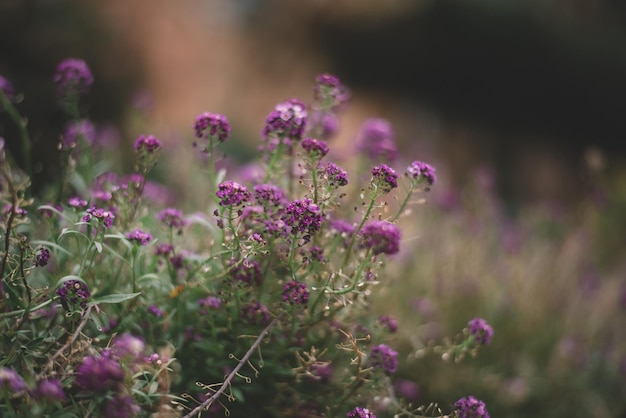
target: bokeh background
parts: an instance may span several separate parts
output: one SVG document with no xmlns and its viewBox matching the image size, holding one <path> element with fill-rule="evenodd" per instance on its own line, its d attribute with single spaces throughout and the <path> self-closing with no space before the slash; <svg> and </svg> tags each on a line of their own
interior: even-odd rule
<svg viewBox="0 0 626 418">
<path fill-rule="evenodd" d="M 132 164 L 132 143 L 138 134 L 154 134 L 165 142 L 169 162 L 155 172 L 158 180 L 176 190 L 176 198 L 185 201 L 197 193 L 186 179 L 193 120 L 203 110 L 226 114 L 233 127 L 233 138 L 225 147 L 230 160 L 243 163 L 255 153 L 265 117 L 275 104 L 293 96 L 310 101 L 314 77 L 321 72 L 335 73 L 352 91 L 352 102 L 341 114 L 341 129 L 331 146 L 337 154 L 349 154 L 360 124 L 368 117 L 387 118 L 393 125 L 401 155 L 435 164 L 439 181 L 406 225 L 407 248 L 374 301 L 379 312 L 392 312 L 399 320 L 398 344 L 405 359 L 396 383 L 410 401 L 447 405 L 468 392 L 486 400 L 493 417 L 626 417 L 626 146 L 623 102 L 626 95 L 626 3 L 618 0 L 341 0 L 281 1 L 277 0 L 183 1 L 150 0 L 91 2 L 56 0 L 0 0 L 0 71 L 23 96 L 18 107 L 30 120 L 36 188 L 42 190 L 58 173 L 57 145 L 65 123 L 50 80 L 58 61 L 70 56 L 88 61 L 96 81 L 89 97 L 89 117 L 96 123 L 102 140 L 128 170 Z M 473 316 L 484 316 L 495 328 L 494 342 L 476 358 L 452 366 L 432 354 L 424 354 L 419 348 L 460 330 Z M 11 123 L 0 113 L 0 132 L 18 161 L 23 160 Z"/>
</svg>

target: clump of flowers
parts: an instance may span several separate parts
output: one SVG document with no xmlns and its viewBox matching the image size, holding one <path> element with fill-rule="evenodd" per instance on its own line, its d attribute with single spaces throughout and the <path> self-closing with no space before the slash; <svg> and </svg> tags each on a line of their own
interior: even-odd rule
<svg viewBox="0 0 626 418">
<path fill-rule="evenodd" d="M 385 221 L 374 220 L 369 222 L 364 225 L 360 233 L 361 237 L 361 246 L 367 249 L 371 249 L 374 255 L 381 254 L 395 254 L 399 252 L 401 235 L 400 230 L 396 225 Z"/>
<path fill-rule="evenodd" d="M 390 167 L 385 164 L 381 164 L 372 168 L 371 172 L 372 176 L 372 181 L 374 185 L 385 193 L 389 192 L 393 189 L 398 187 L 397 178 L 398 180 L 398 175 L 396 171 Z"/>
<path fill-rule="evenodd" d="M 407 169 L 407 173 L 410 177 L 419 182 L 423 182 L 430 186 L 434 184 L 436 179 L 435 170 L 432 166 L 426 163 L 419 161 L 413 161 Z"/>
<path fill-rule="evenodd" d="M 233 181 L 226 181 L 218 184 L 218 190 L 215 195 L 220 199 L 219 204 L 222 206 L 237 206 L 241 205 L 246 202 L 250 199 L 250 194 L 248 190 L 245 186 Z"/>
<path fill-rule="evenodd" d="M 24 380 L 15 370 L 8 368 L 1 367 L 0 370 L 0 389 L 8 388 L 11 392 L 15 393 L 20 392 L 26 389 L 26 384 Z"/>
<path fill-rule="evenodd" d="M 325 141 L 321 141 L 317 139 L 313 138 L 307 138 L 302 141 L 301 145 L 304 150 L 313 158 L 319 158 L 323 157 L 328 154 L 329 150 L 328 146 Z"/>
<path fill-rule="evenodd" d="M 223 115 L 210 112 L 205 112 L 197 116 L 194 125 L 195 136 L 199 139 L 210 140 L 215 139 L 221 143 L 226 141 L 230 135 L 231 127 L 226 117 Z M 208 146 L 202 146 L 202 152 L 209 152 Z M 193 144 L 197 147 L 197 142 Z"/>
<path fill-rule="evenodd" d="M 67 396 L 64 391 L 61 382 L 56 378 L 51 378 L 49 379 L 44 379 L 38 382 L 36 387 L 33 392 L 33 396 L 38 399 L 42 399 L 51 402 L 63 402 L 67 400 Z"/>
<path fill-rule="evenodd" d="M 485 403 L 477 399 L 473 396 L 468 396 L 462 398 L 458 400 L 454 403 L 454 418 L 489 418 Z"/>
<path fill-rule="evenodd" d="M 397 157 L 397 147 L 394 140 L 394 134 L 392 126 L 387 120 L 378 118 L 371 118 L 363 122 L 356 139 L 356 144 L 357 150 L 365 154 L 372 162 L 386 162 L 390 163 L 395 161 Z"/>
<path fill-rule="evenodd" d="M 91 355 L 84 358 L 82 362 L 77 369 L 76 377 L 76 381 L 79 386 L 86 390 L 97 392 L 100 391 L 114 390 L 123 384 L 125 376 L 123 369 L 115 359 L 103 356 L 95 355 Z"/>
<path fill-rule="evenodd" d="M 326 73 L 325 74 L 321 74 L 316 77 L 314 88 L 314 97 L 320 104 L 323 109 L 332 109 L 345 103 L 349 100 L 350 96 L 348 89 L 342 84 L 337 76 Z"/>
<path fill-rule="evenodd" d="M 62 136 L 61 145 L 62 149 L 73 149 L 80 145 L 78 144 L 84 143 L 87 145 L 91 145 L 95 142 L 96 136 L 96 129 L 92 122 L 86 119 L 72 121 L 68 126 Z"/>
<path fill-rule="evenodd" d="M 346 416 L 348 417 L 365 418 L 376 418 L 376 416 L 373 412 L 366 408 L 359 407 L 355 407 L 352 411 L 348 412 Z"/>
<path fill-rule="evenodd" d="M 386 374 L 392 374 L 396 371 L 398 364 L 398 353 L 390 347 L 384 344 L 380 344 L 373 347 L 370 354 L 370 361 L 373 367 L 379 368 L 383 370 Z"/>
<path fill-rule="evenodd" d="M 493 333 L 493 328 L 489 325 L 485 319 L 477 317 L 469 321 L 468 326 L 470 335 L 474 337 L 476 343 L 480 345 L 486 345 L 490 344 Z"/>
<path fill-rule="evenodd" d="M 309 292 L 305 283 L 292 280 L 285 284 L 283 288 L 282 297 L 283 301 L 287 302 L 291 304 L 302 305 L 306 305 L 308 301 L 309 297 Z"/>
<path fill-rule="evenodd" d="M 152 242 L 153 236 L 149 233 L 145 232 L 139 229 L 136 229 L 126 234 L 126 237 L 129 241 L 137 243 L 143 246 L 146 246 L 151 240 Z"/>
<path fill-rule="evenodd" d="M 15 93 L 12 84 L 4 77 L 0 75 L 0 91 L 4 94 L 7 99 L 7 100 L 11 101 L 12 100 Z"/>
<path fill-rule="evenodd" d="M 290 234 L 295 236 L 302 234 L 308 239 L 311 235 L 316 233 L 320 229 L 323 218 L 319 206 L 313 203 L 311 199 L 305 198 L 307 199 L 297 199 L 287 205 L 285 209 L 284 214 L 281 218 L 290 229 Z"/>
<path fill-rule="evenodd" d="M 72 279 L 71 279 L 64 282 L 56 291 L 56 295 L 59 296 L 61 303 L 66 310 L 69 311 L 77 308 L 86 309 L 88 301 L 91 297 L 91 293 L 88 287 L 84 282 Z"/>
<path fill-rule="evenodd" d="M 305 103 L 297 99 L 290 99 L 277 105 L 273 111 L 267 116 L 265 126 L 262 131 L 262 135 L 266 140 L 273 137 L 284 138 L 288 138 L 294 140 L 300 140 L 305 131 L 307 120 L 307 112 Z"/>
<path fill-rule="evenodd" d="M 102 222 L 102 223 L 106 228 L 110 228 L 113 224 L 114 218 L 115 220 L 115 215 L 110 211 L 93 206 L 86 210 L 86 214 L 82 218 L 83 222 L 90 222 L 94 218 Z"/>
<path fill-rule="evenodd" d="M 54 81 L 57 85 L 60 92 L 65 95 L 75 95 L 87 93 L 94 81 L 91 71 L 86 63 L 80 59 L 70 58 L 60 62 L 57 67 L 54 77 Z"/>
<path fill-rule="evenodd" d="M 34 265 L 37 267 L 42 267 L 47 265 L 49 261 L 50 257 L 50 252 L 47 248 L 43 247 L 39 247 L 36 251 L 35 254 L 35 258 Z"/>
</svg>

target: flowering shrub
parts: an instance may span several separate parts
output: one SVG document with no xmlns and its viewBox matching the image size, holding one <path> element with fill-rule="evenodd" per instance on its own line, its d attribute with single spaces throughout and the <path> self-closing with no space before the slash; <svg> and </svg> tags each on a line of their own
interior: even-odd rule
<svg viewBox="0 0 626 418">
<path fill-rule="evenodd" d="M 0 413 L 3 417 L 32 416 L 183 416 L 354 417 L 444 415 L 437 405 L 415 406 L 397 394 L 392 379 L 402 360 L 393 345 L 398 323 L 391 315 L 376 316 L 370 310 L 369 296 L 385 279 L 385 263 L 403 250 L 400 222 L 416 194 L 427 191 L 435 182 L 434 168 L 417 160 L 401 176 L 390 166 L 397 157 L 391 129 L 386 121 L 370 120 L 359 136 L 363 161 L 385 160 L 368 170 L 369 182 L 350 193 L 348 178 L 357 183 L 364 173 L 349 173 L 326 159 L 332 156 L 326 120 L 338 112 L 350 95 L 335 75 L 318 76 L 311 107 L 299 99 L 286 100 L 271 111 L 262 130 L 262 157 L 265 167 L 261 180 L 247 184 L 223 179 L 230 174 L 216 171 L 213 157 L 217 147 L 229 139 L 231 127 L 225 116 L 204 111 L 190 124 L 200 152 L 209 158 L 204 192 L 211 196 L 209 208 L 193 212 L 182 201 L 179 207 L 161 207 L 144 194 L 150 172 L 160 161 L 163 144 L 155 135 L 142 135 L 134 142 L 135 172 L 121 176 L 93 164 L 92 129 L 80 104 L 94 80 L 85 62 L 74 59 L 62 62 L 55 77 L 61 105 L 68 115 L 68 131 L 60 140 L 64 168 L 58 186 L 33 198 L 28 187 L 28 177 L 13 165 L 0 142 L 1 235 L 0 356 Z M 458 359 L 492 340 L 493 330 L 483 319 L 475 318 L 457 340 L 437 347 Z M 454 416 L 488 416 L 484 404 L 471 396 L 446 407 Z M 2 79 L 1 108 L 17 115 L 8 81 Z"/>
</svg>

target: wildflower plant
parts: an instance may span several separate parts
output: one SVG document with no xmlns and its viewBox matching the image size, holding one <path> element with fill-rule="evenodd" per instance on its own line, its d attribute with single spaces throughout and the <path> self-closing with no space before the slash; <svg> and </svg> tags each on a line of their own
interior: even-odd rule
<svg viewBox="0 0 626 418">
<path fill-rule="evenodd" d="M 229 173 L 218 174 L 211 158 L 204 193 L 211 195 L 210 208 L 160 207 L 143 196 L 146 180 L 161 158 L 162 142 L 153 135 L 140 135 L 134 143 L 135 171 L 124 176 L 81 161 L 76 150 L 95 156 L 87 117 L 77 106 L 94 80 L 84 61 L 70 60 L 61 64 L 54 79 L 73 130 L 61 140 L 66 170 L 59 179 L 60 185 L 30 198 L 28 176 L 11 165 L 0 147 L 1 248 L 0 339 L 0 415 L 5 416 L 183 416 L 369 417 L 394 415 L 421 416 L 426 409 L 414 408 L 396 397 L 392 380 L 403 360 L 393 342 L 399 324 L 391 315 L 375 316 L 370 312 L 370 296 L 384 281 L 385 263 L 404 249 L 400 221 L 406 214 L 414 193 L 425 191 L 434 184 L 434 168 L 416 161 L 402 177 L 388 164 L 378 163 L 366 171 L 369 180 L 352 195 L 344 190 L 350 181 L 359 182 L 363 173 L 350 173 L 326 159 L 333 144 L 314 136 L 326 131 L 308 117 L 309 110 L 334 118 L 350 96 L 337 77 L 327 74 L 317 78 L 312 105 L 298 99 L 286 100 L 271 111 L 262 130 L 261 155 L 266 167 L 260 183 L 243 184 L 229 179 Z M 204 112 L 191 125 L 196 147 L 211 157 L 230 134 L 230 125 L 224 115 Z M 390 165 L 396 156 L 390 141 L 390 127 L 375 119 L 363 144 L 366 159 L 383 156 Z M 447 347 L 458 353 L 490 343 L 494 330 L 482 319 L 470 321 L 464 342 Z M 461 417 L 485 407 L 469 399 L 448 408 Z M 8 81 L 2 79 L 2 109 L 13 109 Z M 382 396 L 387 402 L 373 402 Z"/>
</svg>

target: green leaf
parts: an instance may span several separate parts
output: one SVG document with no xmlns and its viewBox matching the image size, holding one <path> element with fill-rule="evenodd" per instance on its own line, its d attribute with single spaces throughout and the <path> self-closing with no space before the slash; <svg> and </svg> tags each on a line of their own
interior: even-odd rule
<svg viewBox="0 0 626 418">
<path fill-rule="evenodd" d="M 141 292 L 125 294 L 111 294 L 103 296 L 92 298 L 89 304 L 91 305 L 100 304 L 114 304 L 129 300 L 139 296 Z"/>
<path fill-rule="evenodd" d="M 43 246 L 52 248 L 56 250 L 64 253 L 69 256 L 73 255 L 66 249 L 62 246 L 56 243 L 50 241 L 42 240 L 34 240 L 30 242 L 30 243 L 36 246 Z"/>
</svg>

